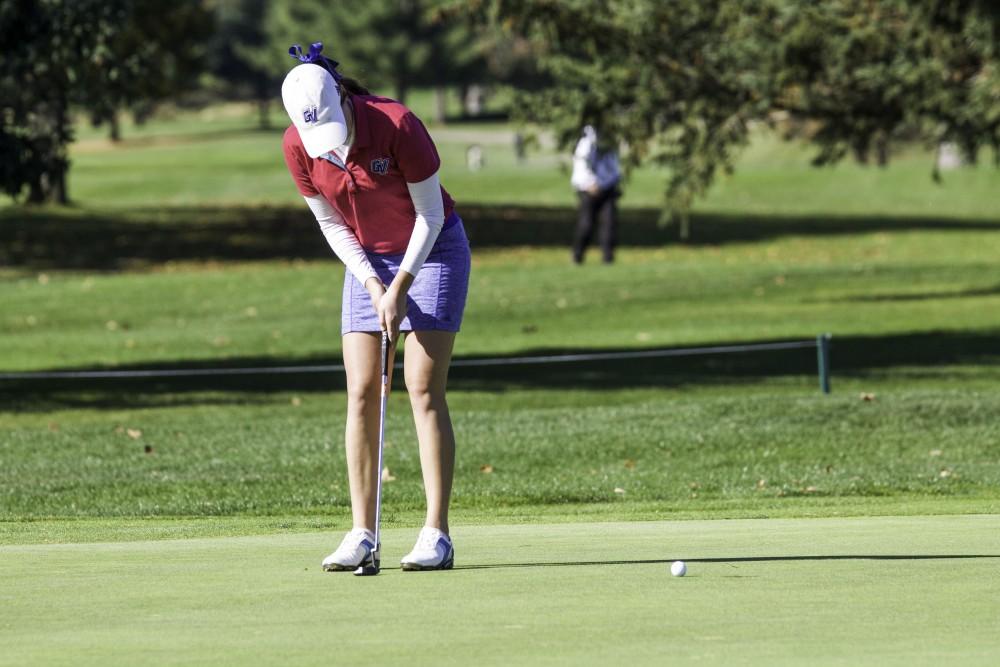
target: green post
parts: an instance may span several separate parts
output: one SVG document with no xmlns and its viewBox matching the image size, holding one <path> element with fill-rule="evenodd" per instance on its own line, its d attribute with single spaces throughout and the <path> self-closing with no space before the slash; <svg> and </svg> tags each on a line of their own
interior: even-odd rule
<svg viewBox="0 0 1000 667">
<path fill-rule="evenodd" d="M 818 369 L 820 388 L 825 395 L 831 393 L 830 382 L 830 365 L 829 348 L 831 336 L 828 332 L 817 336 Z"/>
</svg>

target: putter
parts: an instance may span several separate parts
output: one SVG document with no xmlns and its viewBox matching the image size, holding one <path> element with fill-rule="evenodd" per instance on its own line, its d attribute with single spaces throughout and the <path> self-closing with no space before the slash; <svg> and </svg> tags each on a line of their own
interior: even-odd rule
<svg viewBox="0 0 1000 667">
<path fill-rule="evenodd" d="M 383 330 L 381 345 L 381 390 L 380 413 L 378 444 L 378 463 L 376 473 L 376 489 L 375 547 L 371 550 L 369 560 L 361 564 L 353 573 L 357 576 L 373 576 L 380 573 L 380 530 L 382 491 L 382 478 L 385 418 L 387 402 L 389 365 L 389 346 L 388 333 Z"/>
</svg>

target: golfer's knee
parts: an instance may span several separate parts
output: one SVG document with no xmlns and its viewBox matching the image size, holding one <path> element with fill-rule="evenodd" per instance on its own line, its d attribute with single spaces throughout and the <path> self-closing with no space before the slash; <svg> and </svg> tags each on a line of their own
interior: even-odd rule
<svg viewBox="0 0 1000 667">
<path fill-rule="evenodd" d="M 371 405 L 378 405 L 380 397 L 380 383 L 373 378 L 360 378 L 349 380 L 347 387 L 348 405 L 348 410 L 354 412 L 358 411 L 363 412 L 368 409 Z"/>
<path fill-rule="evenodd" d="M 438 387 L 428 381 L 419 380 L 408 380 L 406 384 L 412 407 L 415 413 L 426 413 L 440 408 L 445 405 L 445 392 L 443 387 Z"/>
</svg>

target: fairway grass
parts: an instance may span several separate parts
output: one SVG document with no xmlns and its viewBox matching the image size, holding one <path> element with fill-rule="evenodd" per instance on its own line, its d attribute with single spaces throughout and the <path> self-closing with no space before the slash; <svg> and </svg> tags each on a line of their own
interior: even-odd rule
<svg viewBox="0 0 1000 667">
<path fill-rule="evenodd" d="M 140 542 L 8 546 L 0 548 L 0 665 L 255 665 L 406 664 L 410 665 L 753 664 L 996 665 L 1000 653 L 1000 515 L 970 516 L 603 523 L 459 527 L 454 531 L 458 569 L 447 573 L 402 573 L 396 565 L 414 537 L 414 528 L 386 530 L 383 574 L 373 579 L 321 572 L 318 563 L 340 537 L 329 532 Z M 688 577 L 671 578 L 667 567 L 674 558 L 688 561 Z"/>
</svg>

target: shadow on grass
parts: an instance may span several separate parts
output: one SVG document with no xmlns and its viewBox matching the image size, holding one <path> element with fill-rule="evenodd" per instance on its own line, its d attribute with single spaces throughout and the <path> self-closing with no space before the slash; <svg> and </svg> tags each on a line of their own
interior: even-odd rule
<svg viewBox="0 0 1000 667">
<path fill-rule="evenodd" d="M 758 383 L 773 377 L 800 377 L 804 390 L 818 388 L 816 350 L 808 349 L 623 360 L 479 367 L 452 367 L 448 386 L 455 391 L 501 393 L 511 390 L 622 390 L 644 388 L 678 389 L 689 386 L 729 386 Z M 110 409 L 184 405 L 268 403 L 270 393 L 343 391 L 345 384 L 343 372 L 212 376 L 166 378 L 40 379 L 0 380 L 0 410 L 38 412 L 62 408 Z M 838 377 L 863 377 L 895 367 L 932 369 L 937 366 L 961 365 L 973 368 L 1000 367 L 1000 329 L 971 332 L 948 331 L 895 335 L 834 337 L 831 354 L 834 392 Z M 178 360 L 174 363 L 121 366 L 113 370 L 162 369 L 208 369 L 340 364 L 340 358 L 283 359 L 250 357 L 220 363 Z M 523 352 L 517 356 L 586 352 L 578 349 L 542 349 Z M 401 374 L 397 372 L 393 382 L 398 392 L 403 388 Z"/>
<path fill-rule="evenodd" d="M 718 563 L 725 564 L 748 563 L 785 562 L 862 560 L 889 561 L 956 560 L 967 559 L 1000 559 L 1000 554 L 950 554 L 916 555 L 891 554 L 885 555 L 865 555 L 849 554 L 845 555 L 760 556 L 735 557 L 685 558 L 684 563 Z M 593 566 L 647 565 L 669 564 L 678 559 L 633 559 L 628 560 L 578 561 L 522 563 L 509 563 L 455 566 L 455 570 L 501 569 Z"/>
<path fill-rule="evenodd" d="M 1000 294 L 1000 283 L 991 287 L 948 291 L 908 293 L 874 294 L 852 296 L 841 300 L 847 302 L 897 302 L 951 299 L 970 298 L 986 296 L 992 296 Z"/>
<path fill-rule="evenodd" d="M 331 255 L 308 210 L 304 207 L 182 207 L 114 212 L 73 209 L 35 209 L 15 207 L 0 210 L 0 264 L 31 270 L 49 269 L 114 270 L 173 261 L 234 261 L 284 259 L 327 259 Z M 930 230 L 952 231 L 969 230 L 1000 231 L 1000 220 L 974 220 L 910 217 L 844 216 L 745 216 L 704 213 L 693 215 L 693 245 L 716 245 L 734 242 L 756 242 L 784 236 L 830 236 L 885 231 Z M 474 248 L 517 246 L 569 247 L 577 212 L 570 207 L 555 207 L 461 204 L 459 208 Z M 623 209 L 618 239 L 622 247 L 655 247 L 676 243 L 676 228 L 658 226 L 658 209 Z"/>
</svg>

